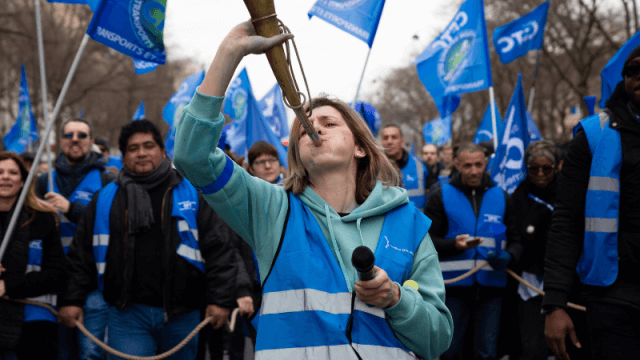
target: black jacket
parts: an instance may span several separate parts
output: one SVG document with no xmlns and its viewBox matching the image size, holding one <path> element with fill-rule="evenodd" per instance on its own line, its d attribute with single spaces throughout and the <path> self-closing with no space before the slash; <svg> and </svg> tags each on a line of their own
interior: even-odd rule
<svg viewBox="0 0 640 360">
<path fill-rule="evenodd" d="M 155 226 L 162 226 L 164 249 L 163 265 L 164 269 L 163 301 L 166 315 L 172 317 L 200 308 L 206 304 L 215 304 L 222 307 L 233 308 L 236 301 L 236 279 L 238 268 L 237 259 L 232 237 L 237 235 L 225 224 L 200 195 L 197 218 L 200 250 L 205 262 L 205 275 L 176 253 L 180 241 L 175 218 L 171 218 L 172 202 L 172 191 L 167 191 L 164 196 L 164 204 L 162 220 L 157 220 Z M 110 213 L 110 237 L 104 281 L 103 297 L 110 305 L 122 308 L 131 301 L 132 272 L 134 259 L 135 239 L 127 236 L 125 225 L 127 195 L 120 187 L 116 193 Z M 67 290 L 59 300 L 61 306 L 70 305 L 83 306 L 88 293 L 97 288 L 97 274 L 92 245 L 93 231 L 98 193 L 92 199 L 79 224 L 69 251 L 70 270 Z M 174 182 L 170 185 L 171 190 L 182 180 L 182 176 L 173 170 L 176 175 Z"/>
<path fill-rule="evenodd" d="M 446 239 L 444 238 L 448 232 L 448 220 L 445 212 L 441 187 L 434 187 L 433 191 L 430 193 L 425 211 L 425 214 L 432 220 L 432 224 L 429 233 L 440 258 L 445 258 L 462 254 L 463 252 L 455 247 L 454 239 Z M 519 234 L 517 228 L 514 207 L 510 196 L 504 191 L 506 207 L 503 221 L 507 228 L 507 251 L 512 255 L 512 263 L 517 263 L 522 255 L 522 248 Z M 494 185 L 488 174 L 484 173 L 480 187 L 473 188 L 463 184 L 459 173 L 454 174 L 449 183 L 462 191 L 470 202 L 477 216 L 485 192 Z M 472 287 L 446 287 L 447 296 L 468 296 L 469 292 L 481 291 L 482 286 L 475 285 Z M 490 287 L 491 294 L 487 293 L 488 297 L 496 294 L 501 291 Z"/>
<path fill-rule="evenodd" d="M 0 277 L 5 283 L 6 295 L 11 299 L 21 299 L 59 292 L 64 289 L 66 278 L 65 268 L 67 266 L 54 216 L 50 213 L 38 212 L 30 212 L 23 208 L 19 216 L 16 227 L 8 243 L 2 263 L 6 271 Z M 25 305 L 11 301 L 0 299 L 0 348 L 13 348 L 19 340 L 24 318 L 23 310 Z M 29 252 L 29 242 L 36 239 L 42 240 L 43 254 L 41 270 L 25 274 L 27 268 Z M 2 236 L 4 237 L 12 212 L 10 212 L 4 222 L 0 227 Z"/>
<path fill-rule="evenodd" d="M 115 174 L 105 170 L 107 163 L 103 155 L 90 151 L 85 160 L 80 165 L 74 165 L 68 164 L 63 154 L 61 153 L 55 163 L 56 173 L 55 181 L 59 189 L 61 195 L 68 199 L 76 188 L 90 171 L 97 169 L 101 171 L 102 187 L 115 179 Z M 71 202 L 69 210 L 65 215 L 72 223 L 77 224 L 86 208 L 85 205 L 79 202 Z M 42 199 L 47 192 L 48 185 L 47 174 L 37 179 L 35 186 L 36 195 Z"/>
<path fill-rule="evenodd" d="M 603 302 L 620 306 L 630 306 L 640 310 L 640 280 L 637 276 L 640 267 L 640 123 L 629 107 L 629 98 L 624 89 L 624 82 L 620 82 L 606 105 L 606 111 L 610 117 L 609 126 L 620 132 L 622 152 L 622 164 L 620 174 L 620 196 L 618 238 L 619 272 L 617 279 L 610 287 L 584 286 L 583 293 L 583 301 Z M 566 307 L 567 295 L 575 284 L 573 275 L 584 244 L 585 210 L 585 199 L 588 186 L 592 157 L 585 134 L 581 129 L 568 146 L 559 180 L 556 205 L 548 238 L 547 249 L 545 260 L 544 287 L 546 294 L 542 305 L 548 308 L 557 306 Z"/>
</svg>

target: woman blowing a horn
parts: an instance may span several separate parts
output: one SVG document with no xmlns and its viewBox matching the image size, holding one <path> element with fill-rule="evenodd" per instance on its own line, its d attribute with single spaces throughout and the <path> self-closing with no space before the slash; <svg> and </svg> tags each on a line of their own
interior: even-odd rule
<svg viewBox="0 0 640 360">
<path fill-rule="evenodd" d="M 432 360 L 448 348 L 452 334 L 452 318 L 444 303 L 444 287 L 437 254 L 427 232 L 431 221 L 409 204 L 406 191 L 396 186 L 401 179 L 376 143 L 367 125 L 357 113 L 342 101 L 326 98 L 316 98 L 311 101 L 312 114 L 309 118 L 323 144 L 315 147 L 297 118 L 292 127 L 288 152 L 289 171 L 282 188 L 251 176 L 216 147 L 224 122 L 220 112 L 226 89 L 239 62 L 248 54 L 259 54 L 290 39 L 291 35 L 280 35 L 269 38 L 257 36 L 250 21 L 235 27 L 222 42 L 202 84 L 182 114 L 176 133 L 175 162 L 177 169 L 202 191 L 206 200 L 216 211 L 254 250 L 257 256 L 264 291 L 257 327 L 256 359 L 413 359 L 417 354 Z M 376 278 L 361 282 L 351 260 L 353 250 L 362 244 L 375 252 Z"/>
</svg>

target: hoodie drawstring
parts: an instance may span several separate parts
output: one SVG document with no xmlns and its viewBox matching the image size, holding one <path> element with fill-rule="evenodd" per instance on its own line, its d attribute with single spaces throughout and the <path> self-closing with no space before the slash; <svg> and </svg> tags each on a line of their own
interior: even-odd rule
<svg viewBox="0 0 640 360">
<path fill-rule="evenodd" d="M 332 220 L 328 204 L 325 203 L 325 215 L 327 219 L 332 245 L 334 249 L 340 266 L 346 278 L 348 287 L 350 292 L 352 291 L 352 283 L 350 275 L 346 272 L 346 268 L 343 261 L 342 256 L 337 245 L 332 225 Z"/>
</svg>

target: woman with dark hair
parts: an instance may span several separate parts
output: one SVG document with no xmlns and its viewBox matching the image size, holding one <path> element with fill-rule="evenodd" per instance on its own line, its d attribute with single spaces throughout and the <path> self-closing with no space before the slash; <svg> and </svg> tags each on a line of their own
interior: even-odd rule
<svg viewBox="0 0 640 360">
<path fill-rule="evenodd" d="M 263 141 L 258 141 L 250 147 L 248 154 L 248 170 L 251 174 L 268 182 L 275 184 L 281 182 L 283 178 L 282 174 L 284 169 L 280 163 L 277 150 L 273 145 Z"/>
<path fill-rule="evenodd" d="M 261 53 L 290 39 L 292 35 L 279 35 L 269 38 L 257 36 L 251 21 L 235 26 L 220 45 L 204 81 L 183 113 L 176 132 L 175 167 L 201 190 L 206 200 L 216 211 L 254 250 L 257 256 L 263 290 L 263 299 L 258 315 L 256 359 L 414 359 L 416 354 L 432 360 L 448 348 L 452 334 L 452 318 L 444 302 L 444 286 L 437 255 L 428 233 L 431 221 L 409 203 L 406 190 L 399 188 L 400 177 L 375 140 L 368 126 L 358 113 L 344 102 L 324 97 L 311 100 L 311 121 L 323 145 L 315 146 L 297 118 L 292 126 L 288 151 L 288 173 L 281 187 L 256 179 L 231 161 L 216 147 L 225 120 L 220 112 L 225 91 L 240 61 L 250 53 Z M 358 272 L 352 262 L 352 255 L 358 246 L 365 246 L 375 253 L 374 277 L 370 280 L 358 280 Z"/>
<path fill-rule="evenodd" d="M 23 305 L 10 299 L 28 299 L 56 305 L 56 292 L 63 290 L 66 279 L 65 270 L 65 260 L 57 226 L 57 214 L 42 201 L 37 198 L 32 186 L 24 205 L 19 211 L 18 220 L 0 264 L 0 359 L 54 359 L 57 355 L 57 319 L 46 309 L 31 305 Z M 22 160 L 18 155 L 8 152 L 0 152 L 0 228 L 3 239 L 6 232 L 19 195 L 24 185 L 28 172 Z"/>
</svg>

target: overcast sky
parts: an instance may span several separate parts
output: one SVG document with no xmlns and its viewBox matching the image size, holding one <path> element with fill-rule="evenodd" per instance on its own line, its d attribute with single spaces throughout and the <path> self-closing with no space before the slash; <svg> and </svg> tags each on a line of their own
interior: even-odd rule
<svg viewBox="0 0 640 360">
<path fill-rule="evenodd" d="M 278 16 L 294 35 L 313 97 L 323 92 L 347 101 L 353 100 L 369 48 L 366 43 L 314 16 L 310 21 L 307 14 L 316 0 L 274 0 Z M 373 93 L 376 85 L 373 81 L 382 77 L 392 69 L 412 63 L 415 58 L 446 25 L 457 9 L 448 2 L 424 0 L 388 0 L 385 5 L 364 78 L 359 98 L 366 98 L 368 93 Z M 242 21 L 249 19 L 249 14 L 242 0 L 180 0 L 168 2 L 165 27 L 165 45 L 170 59 L 190 57 L 208 68 L 218 46 L 229 30 Z M 242 61 L 237 72 L 246 67 L 256 96 L 259 100 L 276 82 L 264 55 L 252 55 Z M 297 76 L 300 86 L 304 87 L 301 77 Z"/>
</svg>

